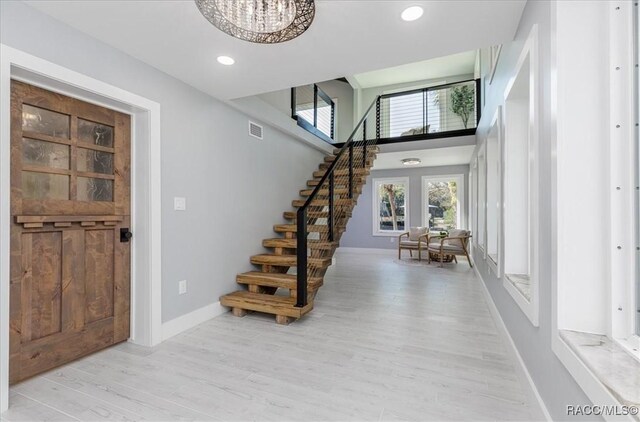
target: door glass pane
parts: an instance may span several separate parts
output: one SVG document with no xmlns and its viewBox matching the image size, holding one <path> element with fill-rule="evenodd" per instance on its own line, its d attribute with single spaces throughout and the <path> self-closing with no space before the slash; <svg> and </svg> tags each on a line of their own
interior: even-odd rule
<svg viewBox="0 0 640 422">
<path fill-rule="evenodd" d="M 22 174 L 22 196 L 26 199 L 44 199 L 69 200 L 69 176 L 65 175 L 52 174 L 23 171 Z"/>
<path fill-rule="evenodd" d="M 23 131 L 28 131 L 35 132 L 40 134 L 69 139 L 69 116 L 26 104 L 23 104 L 22 117 L 22 127 Z"/>
<path fill-rule="evenodd" d="M 113 147 L 113 127 L 81 119 L 78 119 L 78 138 L 80 142 L 83 142 L 106 147 Z"/>
<path fill-rule="evenodd" d="M 77 179 L 77 196 L 79 201 L 113 201 L 113 180 L 95 178 L 79 177 Z"/>
<path fill-rule="evenodd" d="M 107 174 L 113 174 L 113 154 L 105 152 L 86 149 L 82 148 L 77 148 L 77 170 L 83 172 L 89 172 Z"/>
<path fill-rule="evenodd" d="M 31 139 L 23 138 L 22 152 L 23 154 L 23 164 L 49 167 L 63 169 L 69 169 L 69 146 L 54 143 Z"/>
<path fill-rule="evenodd" d="M 378 187 L 379 215 L 379 221 L 378 225 L 379 231 L 405 231 L 405 195 L 406 185 L 403 183 L 381 183 Z"/>
<path fill-rule="evenodd" d="M 430 181 L 427 183 L 428 205 L 428 220 L 430 229 L 437 231 L 447 231 L 457 227 L 458 215 L 458 186 L 455 180 L 444 180 L 440 181 Z"/>
</svg>

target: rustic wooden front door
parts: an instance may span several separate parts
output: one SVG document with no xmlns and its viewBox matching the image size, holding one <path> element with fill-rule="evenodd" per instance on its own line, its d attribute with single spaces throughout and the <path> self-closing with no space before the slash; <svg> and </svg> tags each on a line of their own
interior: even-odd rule
<svg viewBox="0 0 640 422">
<path fill-rule="evenodd" d="M 11 90 L 11 264 L 10 319 L 10 382 L 14 383 L 87 354 L 125 340 L 129 337 L 130 297 L 130 116 L 121 113 L 51 92 L 13 80 Z"/>
</svg>

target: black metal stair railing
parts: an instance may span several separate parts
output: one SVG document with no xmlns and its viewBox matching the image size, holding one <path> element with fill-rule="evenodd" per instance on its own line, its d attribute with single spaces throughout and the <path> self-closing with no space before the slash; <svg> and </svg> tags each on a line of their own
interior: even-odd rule
<svg viewBox="0 0 640 422">
<path fill-rule="evenodd" d="M 291 117 L 296 121 L 299 126 L 323 140 L 329 143 L 334 143 L 335 135 L 335 121 L 336 105 L 329 95 L 322 90 L 317 84 L 312 84 L 291 88 Z"/>
<path fill-rule="evenodd" d="M 363 177 L 364 172 L 358 172 L 367 168 L 370 149 L 378 143 L 378 136 L 367 139 L 367 122 L 375 122 L 376 116 L 376 106 L 380 97 L 377 97 L 369 107 L 348 139 L 337 154 L 303 205 L 297 211 L 296 219 L 297 229 L 296 238 L 297 262 L 296 307 L 305 307 L 308 303 L 308 289 L 309 281 L 318 277 L 323 268 L 318 265 L 309 265 L 309 256 L 311 244 L 311 258 L 316 258 L 328 251 L 332 252 L 341 233 L 336 232 L 338 228 L 345 224 L 353 204 L 356 184 L 355 180 Z M 311 225 L 314 231 L 308 232 Z M 319 229 L 325 225 L 327 230 Z M 320 224 L 325 220 L 327 225 Z"/>
</svg>

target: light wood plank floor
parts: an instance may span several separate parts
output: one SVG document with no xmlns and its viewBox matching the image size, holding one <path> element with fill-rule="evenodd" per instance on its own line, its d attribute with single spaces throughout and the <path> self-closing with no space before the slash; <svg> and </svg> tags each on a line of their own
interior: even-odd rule
<svg viewBox="0 0 640 422">
<path fill-rule="evenodd" d="M 413 262 L 398 262 L 394 252 L 339 252 L 316 301 L 315 309 L 309 316 L 287 327 L 274 324 L 273 318 L 253 314 L 241 319 L 227 313 L 150 349 L 121 344 L 12 387 L 10 410 L 1 416 L 5 421 L 116 420 L 261 420 L 270 421 L 487 420 L 538 420 L 543 419 L 527 385 L 517 374 L 507 343 L 500 337 L 483 296 L 480 283 L 465 261 L 441 267 Z"/>
</svg>

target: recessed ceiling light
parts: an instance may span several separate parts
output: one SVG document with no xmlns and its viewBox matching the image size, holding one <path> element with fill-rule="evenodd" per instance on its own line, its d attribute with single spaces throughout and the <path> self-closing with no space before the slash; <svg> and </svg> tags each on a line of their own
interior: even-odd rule
<svg viewBox="0 0 640 422">
<path fill-rule="evenodd" d="M 217 61 L 221 64 L 228 66 L 233 65 L 235 62 L 236 61 L 232 58 L 228 56 L 219 56 L 218 58 L 217 56 Z"/>
<path fill-rule="evenodd" d="M 417 165 L 421 163 L 421 160 L 418 158 L 406 158 L 401 160 L 403 164 L 409 166 L 413 165 Z"/>
<path fill-rule="evenodd" d="M 404 21 L 413 21 L 419 19 L 423 14 L 423 8 L 419 6 L 412 6 L 407 8 L 402 12 L 401 17 Z"/>
</svg>

